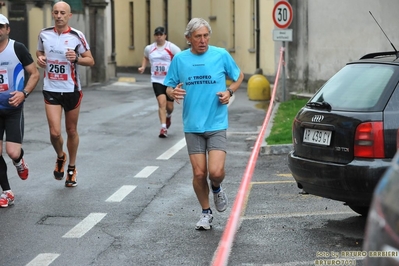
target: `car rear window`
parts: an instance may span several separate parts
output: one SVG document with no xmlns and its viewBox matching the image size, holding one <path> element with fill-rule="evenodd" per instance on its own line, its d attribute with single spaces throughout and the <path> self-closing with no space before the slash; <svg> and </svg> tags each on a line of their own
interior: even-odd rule
<svg viewBox="0 0 399 266">
<path fill-rule="evenodd" d="M 314 96 L 311 100 L 311 102 L 326 102 L 330 104 L 333 110 L 352 111 L 368 111 L 372 110 L 376 111 L 377 105 L 383 95 L 388 93 L 391 94 L 393 88 L 389 89 L 391 87 L 395 87 L 396 84 L 392 86 L 392 78 L 397 75 L 397 69 L 394 65 L 374 64 L 350 64 L 347 65 L 334 75 Z"/>
</svg>

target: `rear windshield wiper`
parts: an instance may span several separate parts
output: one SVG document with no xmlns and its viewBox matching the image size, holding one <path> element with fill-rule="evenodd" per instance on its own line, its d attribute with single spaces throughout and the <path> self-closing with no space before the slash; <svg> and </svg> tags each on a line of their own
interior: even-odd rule
<svg viewBox="0 0 399 266">
<path fill-rule="evenodd" d="M 327 109 L 325 110 L 331 111 L 331 106 L 328 102 L 322 101 L 324 102 L 308 102 L 306 105 L 306 106 L 314 108 L 323 109 Z"/>
</svg>

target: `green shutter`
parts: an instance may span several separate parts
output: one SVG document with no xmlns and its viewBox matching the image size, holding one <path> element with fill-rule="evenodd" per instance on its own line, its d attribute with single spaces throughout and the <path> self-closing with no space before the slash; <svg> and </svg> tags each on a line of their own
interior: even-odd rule
<svg viewBox="0 0 399 266">
<path fill-rule="evenodd" d="M 84 9 L 83 0 L 62 0 L 65 2 L 69 4 L 71 8 L 71 12 L 74 13 L 80 13 L 84 12 Z M 55 3 L 59 1 L 60 0 L 57 0 L 53 2 Z"/>
</svg>

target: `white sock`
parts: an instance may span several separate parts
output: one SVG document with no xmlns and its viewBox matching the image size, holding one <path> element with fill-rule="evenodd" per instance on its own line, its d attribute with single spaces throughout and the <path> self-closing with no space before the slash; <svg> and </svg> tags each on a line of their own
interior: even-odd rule
<svg viewBox="0 0 399 266">
<path fill-rule="evenodd" d="M 162 124 L 162 126 L 161 124 L 162 128 L 166 128 L 166 124 Z"/>
</svg>

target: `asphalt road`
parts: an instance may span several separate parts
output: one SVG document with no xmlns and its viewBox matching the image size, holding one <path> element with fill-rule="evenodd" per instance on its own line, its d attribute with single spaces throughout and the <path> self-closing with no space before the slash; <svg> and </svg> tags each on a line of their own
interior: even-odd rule
<svg viewBox="0 0 399 266">
<path fill-rule="evenodd" d="M 20 180 L 7 156 L 9 179 L 17 200 L 14 206 L 0 210 L 0 265 L 209 265 L 216 251 L 251 153 L 251 148 L 265 117 L 267 103 L 248 101 L 245 84 L 237 93 L 229 109 L 228 151 L 224 186 L 230 199 L 230 205 L 226 212 L 220 213 L 214 212 L 213 230 L 207 231 L 195 231 L 194 227 L 199 217 L 200 209 L 191 185 L 191 169 L 183 139 L 181 120 L 181 106 L 176 104 L 168 139 L 158 139 L 159 127 L 156 101 L 153 94 L 148 75 L 124 75 L 118 80 L 114 80 L 106 84 L 97 84 L 85 89 L 79 124 L 80 142 L 77 165 L 78 173 L 78 187 L 65 189 L 63 181 L 56 181 L 52 176 L 56 155 L 50 144 L 42 97 L 39 87 L 29 97 L 25 106 L 25 144 L 26 160 L 30 167 L 30 178 L 24 182 Z M 261 153 L 258 158 L 244 212 L 229 258 L 228 265 L 313 265 L 320 259 L 326 262 L 333 259 L 347 260 L 348 265 L 362 265 L 362 257 L 356 256 L 343 257 L 344 251 L 361 251 L 365 220 L 341 203 L 313 196 L 301 194 L 288 170 L 286 153 L 269 155 Z"/>
</svg>

